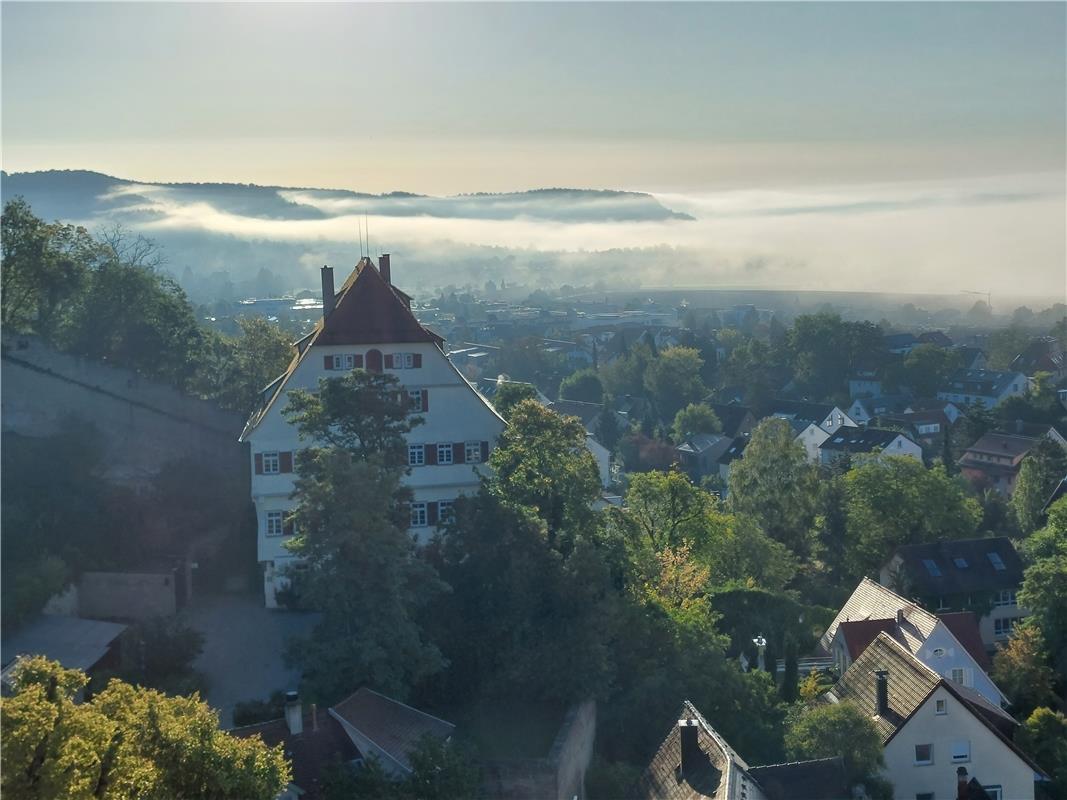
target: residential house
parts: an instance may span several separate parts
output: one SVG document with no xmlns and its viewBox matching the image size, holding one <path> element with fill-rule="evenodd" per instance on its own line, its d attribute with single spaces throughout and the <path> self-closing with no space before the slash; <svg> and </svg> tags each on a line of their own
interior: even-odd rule
<svg viewBox="0 0 1067 800">
<path fill-rule="evenodd" d="M 871 369 L 867 370 L 858 370 L 854 375 L 850 376 L 848 383 L 849 389 L 849 397 L 853 399 L 863 397 L 873 397 L 881 395 L 883 390 L 883 385 L 876 370 Z"/>
<path fill-rule="evenodd" d="M 1051 374 L 1053 382 L 1058 382 L 1067 377 L 1067 356 L 1058 338 L 1049 336 L 1033 339 L 1024 350 L 1012 362 L 1009 368 L 1013 371 L 1022 373 L 1032 378 L 1037 372 L 1045 372 Z"/>
<path fill-rule="evenodd" d="M 751 409 L 738 403 L 719 403 L 714 401 L 714 396 L 710 395 L 700 402 L 712 408 L 722 425 L 722 433 L 732 438 L 749 433 L 755 427 L 757 420 Z"/>
<path fill-rule="evenodd" d="M 951 425 L 955 424 L 963 413 L 959 406 L 953 402 L 934 398 L 920 398 L 910 400 L 903 411 L 906 414 L 910 414 L 928 411 L 939 411 L 943 413 Z"/>
<path fill-rule="evenodd" d="M 1010 701 L 989 677 L 990 660 L 981 637 L 976 616 L 970 612 L 938 616 L 870 579 L 864 577 L 820 639 L 820 649 L 832 658 L 839 674 L 843 674 L 880 633 L 888 634 L 911 654 L 940 675 L 960 685 L 974 690 L 1000 709 Z"/>
<path fill-rule="evenodd" d="M 947 349 L 953 347 L 954 343 L 952 339 L 941 330 L 933 330 L 920 333 L 918 337 L 918 344 L 930 344 Z"/>
<path fill-rule="evenodd" d="M 887 633 L 881 631 L 823 699 L 829 703 L 851 702 L 873 720 L 883 741 L 884 777 L 892 783 L 894 798 L 949 798 L 967 796 L 960 784 L 976 780 L 990 797 L 999 800 L 1032 800 L 1035 795 L 1035 781 L 1048 778 L 1037 764 L 1011 740 L 1016 721 L 976 692 L 947 679 L 924 664 Z"/>
<path fill-rule="evenodd" d="M 890 334 L 883 337 L 884 347 L 889 352 L 898 355 L 905 355 L 911 352 L 920 342 L 912 333 L 898 333 L 896 334 Z"/>
<path fill-rule="evenodd" d="M 292 773 L 290 783 L 276 800 L 319 800 L 325 796 L 323 779 L 327 770 L 338 764 L 348 763 L 354 766 L 362 763 L 363 756 L 339 722 L 327 713 L 320 713 L 313 703 L 307 711 L 293 691 L 288 697 L 282 718 L 232 729 L 230 734 L 240 738 L 259 736 L 268 747 L 282 746 L 291 765 Z"/>
<path fill-rule="evenodd" d="M 718 460 L 719 474 L 720 479 L 723 486 L 723 498 L 728 494 L 729 477 L 732 464 L 743 456 L 744 451 L 752 435 L 746 433 L 736 437 L 732 440 L 729 446 L 720 456 Z"/>
<path fill-rule="evenodd" d="M 580 419 L 586 431 L 586 445 L 596 460 L 603 488 L 610 486 L 614 479 L 614 460 L 612 452 L 598 440 L 598 423 L 604 406 L 600 404 L 571 400 L 557 400 L 546 403 L 549 408 L 564 416 L 573 416 Z M 626 430 L 628 424 L 625 417 L 613 411 L 620 431 Z"/>
<path fill-rule="evenodd" d="M 1045 423 L 1031 423 L 1018 419 L 1012 422 L 1001 422 L 994 432 L 999 433 L 1018 436 L 1026 436 L 1037 440 L 1046 439 L 1058 445 L 1062 448 L 1067 449 L 1067 441 L 1055 426 Z"/>
<path fill-rule="evenodd" d="M 1022 583 L 1023 565 L 1011 540 L 1005 537 L 985 538 L 937 542 L 900 546 L 880 570 L 879 579 L 882 584 L 940 611 L 974 611 L 979 619 L 979 628 L 982 640 L 989 651 L 1006 641 L 1016 623 L 1029 613 L 1017 604 L 1016 594 Z"/>
<path fill-rule="evenodd" d="M 119 664 L 122 634 L 128 627 L 124 624 L 65 615 L 44 613 L 28 621 L 0 640 L 0 663 L 5 691 L 9 684 L 9 678 L 20 657 L 39 655 L 58 662 L 65 668 L 81 670 L 92 675 L 96 670 L 103 671 L 117 668 Z"/>
<path fill-rule="evenodd" d="M 834 758 L 759 767 L 750 767 L 688 700 L 682 704 L 679 718 L 655 753 L 638 781 L 634 796 L 643 800 L 813 800 L 846 800 L 851 797 L 842 759 Z"/>
<path fill-rule="evenodd" d="M 1014 396 L 1022 396 L 1028 391 L 1029 381 L 1023 373 L 1012 371 L 997 371 L 981 369 L 959 369 L 952 374 L 945 385 L 938 389 L 937 395 L 939 399 L 965 404 L 978 403 L 987 408 L 993 408 L 1008 398 Z"/>
<path fill-rule="evenodd" d="M 1023 458 L 1039 443 L 1039 439 L 1029 436 L 992 431 L 986 433 L 966 450 L 958 461 L 961 473 L 979 489 L 992 488 L 1008 497 L 1013 493 Z"/>
<path fill-rule="evenodd" d="M 878 425 L 888 425 L 904 429 L 909 432 L 909 437 L 924 447 L 931 448 L 942 445 L 944 435 L 951 429 L 952 422 L 943 410 L 937 409 L 929 409 L 918 411 L 907 411 L 899 413 L 888 413 L 879 415 L 876 421 Z"/>
<path fill-rule="evenodd" d="M 719 459 L 730 447 L 733 441 L 732 437 L 722 434 L 696 434 L 689 437 L 681 444 L 676 447 L 679 462 L 694 481 L 698 483 L 706 476 L 719 474 Z"/>
<path fill-rule="evenodd" d="M 868 425 L 877 418 L 885 414 L 901 412 L 909 403 L 910 397 L 906 395 L 883 395 L 872 397 L 856 398 L 847 410 L 848 415 L 859 425 Z"/>
<path fill-rule="evenodd" d="M 1067 477 L 1064 477 L 1057 485 L 1042 508 L 1042 513 L 1047 515 L 1051 506 L 1063 497 L 1067 495 Z"/>
<path fill-rule="evenodd" d="M 264 390 L 261 403 L 247 422 L 241 440 L 250 443 L 251 484 L 258 525 L 258 559 L 263 568 L 266 606 L 277 607 L 277 592 L 288 585 L 287 570 L 298 562 L 283 545 L 295 532 L 289 513 L 293 506 L 295 452 L 305 445 L 283 413 L 291 389 L 317 390 L 321 379 L 342 376 L 355 368 L 395 376 L 410 400 L 411 412 L 424 420 L 407 435 L 409 470 L 403 481 L 414 492 L 410 506 L 410 533 L 421 541 L 428 538 L 439 521 L 446 518 L 457 495 L 477 493 L 484 466 L 505 422 L 444 355 L 441 338 L 421 325 L 412 314 L 410 297 L 391 283 L 389 255 L 382 255 L 378 267 L 368 257 L 361 260 L 340 291 L 335 293 L 332 268 L 322 268 L 324 315 L 309 334 L 295 344 L 296 351 L 288 369 Z"/>
<path fill-rule="evenodd" d="M 986 366 L 986 357 L 985 353 L 981 348 L 972 346 L 959 345 L 953 348 L 960 358 L 960 368 L 966 370 L 984 370 Z"/>
<path fill-rule="evenodd" d="M 815 403 L 803 401 L 777 400 L 772 404 L 771 415 L 788 421 L 793 428 L 797 439 L 804 447 L 810 461 L 815 462 L 819 460 L 818 448 L 828 437 L 842 427 L 858 427 L 856 422 L 844 411 L 832 404 Z"/>
<path fill-rule="evenodd" d="M 848 457 L 858 461 L 876 459 L 886 456 L 901 456 L 913 458 L 921 463 L 923 458 L 922 447 L 904 434 L 897 431 L 872 428 L 855 428 L 843 427 L 823 441 L 819 448 L 819 462 L 824 465 L 830 465 L 843 458 Z"/>
</svg>

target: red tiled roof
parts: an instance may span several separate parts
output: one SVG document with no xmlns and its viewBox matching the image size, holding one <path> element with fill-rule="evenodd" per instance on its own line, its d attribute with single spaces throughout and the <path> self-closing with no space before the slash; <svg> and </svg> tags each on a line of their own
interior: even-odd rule
<svg viewBox="0 0 1067 800">
<path fill-rule="evenodd" d="M 327 713 L 321 711 L 313 715 L 310 709 L 303 717 L 303 733 L 296 735 L 290 734 L 285 718 L 233 729 L 229 733 L 240 738 L 248 738 L 257 735 L 269 746 L 283 745 L 286 756 L 292 763 L 292 783 L 303 791 L 302 800 L 316 800 L 322 797 L 320 781 L 323 771 L 335 763 L 351 761 L 360 757 L 360 753 L 340 724 Z"/>
<path fill-rule="evenodd" d="M 450 737 L 455 728 L 453 724 L 432 716 L 364 687 L 330 709 L 331 713 L 358 731 L 407 769 L 411 769 L 409 755 L 422 737 L 428 735 L 443 739 Z"/>
<path fill-rule="evenodd" d="M 967 611 L 965 612 L 954 612 L 939 614 L 938 618 L 943 621 L 950 631 L 983 670 L 989 670 L 991 662 L 981 637 L 977 619 L 973 612 Z"/>
<path fill-rule="evenodd" d="M 844 638 L 851 661 L 857 659 L 881 631 L 893 636 L 897 626 L 895 618 L 892 619 L 874 619 L 842 622 L 839 626 L 839 631 Z"/>
</svg>

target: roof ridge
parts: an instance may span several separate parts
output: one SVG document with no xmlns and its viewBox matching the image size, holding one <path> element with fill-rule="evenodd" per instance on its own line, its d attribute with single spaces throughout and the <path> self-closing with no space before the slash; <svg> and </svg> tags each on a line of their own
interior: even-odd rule
<svg viewBox="0 0 1067 800">
<path fill-rule="evenodd" d="M 919 671 L 927 673 L 927 677 L 931 678 L 935 681 L 935 685 L 931 690 L 940 684 L 945 682 L 945 678 L 925 664 L 910 652 L 906 648 L 885 632 L 879 632 L 878 636 L 874 639 L 877 641 L 883 638 L 907 657 Z"/>
<path fill-rule="evenodd" d="M 364 690 L 390 702 L 408 709 L 418 714 L 442 723 L 449 726 L 454 729 L 456 725 L 419 709 L 413 707 L 394 698 L 385 695 L 368 687 L 361 687 L 345 700 L 349 699 L 360 691 Z"/>
</svg>

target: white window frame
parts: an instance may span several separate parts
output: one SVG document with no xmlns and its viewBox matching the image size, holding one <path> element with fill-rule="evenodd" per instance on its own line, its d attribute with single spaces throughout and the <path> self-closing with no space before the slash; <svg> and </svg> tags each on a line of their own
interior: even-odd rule
<svg viewBox="0 0 1067 800">
<path fill-rule="evenodd" d="M 993 603 L 994 607 L 1005 607 L 1016 606 L 1017 604 L 1016 594 L 1014 590 L 1005 589 L 999 591 L 995 597 Z"/>
<path fill-rule="evenodd" d="M 427 503 L 423 502 L 415 502 L 410 504 L 410 527 L 416 528 L 419 527 L 426 527 L 428 524 L 428 516 Z"/>
<path fill-rule="evenodd" d="M 966 676 L 966 672 L 964 668 L 952 668 L 950 672 L 950 680 L 958 685 L 962 686 L 965 685 Z M 959 677 L 957 680 L 957 673 Z"/>
<path fill-rule="evenodd" d="M 947 699 L 935 699 L 935 715 L 947 715 Z"/>
<path fill-rule="evenodd" d="M 332 369 L 336 371 L 345 370 L 350 370 L 354 369 L 355 362 L 355 358 L 354 354 L 336 354 L 332 356 Z"/>
<path fill-rule="evenodd" d="M 262 463 L 262 474 L 280 474 L 280 451 L 269 451 L 261 453 Z"/>
<path fill-rule="evenodd" d="M 409 444 L 408 463 L 409 466 L 421 466 L 425 465 L 425 446 L 422 444 Z"/>
<path fill-rule="evenodd" d="M 464 449 L 465 463 L 469 464 L 482 462 L 481 453 L 481 441 L 468 441 L 464 443 Z"/>
<path fill-rule="evenodd" d="M 449 499 L 438 501 L 438 519 L 440 523 L 444 523 L 450 521 L 454 514 L 454 500 Z"/>
<path fill-rule="evenodd" d="M 922 743 L 914 745 L 913 755 L 914 765 L 919 766 L 932 765 L 934 762 L 934 748 L 933 743 Z M 929 756 L 928 760 L 919 760 L 918 747 L 929 747 Z"/>
<path fill-rule="evenodd" d="M 991 800 L 1003 800 L 1003 792 L 1002 785 L 991 785 L 987 786 L 982 786 L 983 790 L 990 796 Z"/>
<path fill-rule="evenodd" d="M 406 369 L 410 369 L 414 368 L 414 353 L 404 353 L 400 354 L 401 358 L 401 368 Z M 396 357 L 394 357 L 394 365 L 396 362 Z"/>
<path fill-rule="evenodd" d="M 454 462 L 454 449 L 452 443 L 436 444 L 437 452 L 437 465 L 452 465 Z"/>
<path fill-rule="evenodd" d="M 971 759 L 971 746 L 969 740 L 952 740 L 950 754 L 952 763 L 969 763 Z"/>
<path fill-rule="evenodd" d="M 425 409 L 423 407 L 423 393 L 421 389 L 416 389 L 407 391 L 410 403 L 410 409 L 411 413 L 423 413 Z"/>
<path fill-rule="evenodd" d="M 284 511 L 273 510 L 265 511 L 265 520 L 264 535 L 271 538 L 283 536 L 285 528 L 284 521 Z"/>
<path fill-rule="evenodd" d="M 1017 622 L 1017 618 L 1013 617 L 999 618 L 994 620 L 994 635 L 998 637 L 1006 637 L 1010 636 Z"/>
</svg>

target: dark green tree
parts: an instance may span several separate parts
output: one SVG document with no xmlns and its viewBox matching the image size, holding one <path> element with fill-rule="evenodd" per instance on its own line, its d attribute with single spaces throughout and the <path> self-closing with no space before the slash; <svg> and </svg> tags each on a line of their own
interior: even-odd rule
<svg viewBox="0 0 1067 800">
<path fill-rule="evenodd" d="M 493 406 L 503 418 L 509 419 L 514 408 L 521 402 L 525 400 L 537 400 L 537 389 L 530 383 L 506 382 L 499 385 L 492 399 Z"/>
<path fill-rule="evenodd" d="M 665 420 L 673 420 L 675 414 L 690 403 L 695 403 L 707 393 L 700 376 L 703 365 L 703 361 L 695 348 L 683 347 L 672 347 L 666 349 L 648 365 L 644 375 L 644 385 Z"/>
<path fill-rule="evenodd" d="M 691 436 L 698 434 L 711 433 L 718 433 L 722 431 L 722 424 L 712 408 L 704 403 L 692 403 L 676 413 L 672 428 L 672 437 L 676 443 L 682 443 Z"/>
<path fill-rule="evenodd" d="M 615 412 L 612 407 L 610 400 L 606 399 L 597 417 L 595 431 L 597 440 L 606 447 L 609 451 L 614 452 L 623 434 L 623 429 Z"/>
<path fill-rule="evenodd" d="M 598 375 L 594 369 L 584 369 L 573 373 L 562 381 L 560 385 L 560 398 L 590 403 L 602 403 L 604 395 L 604 388 Z"/>
<path fill-rule="evenodd" d="M 1023 459 L 1015 487 L 1010 500 L 1021 534 L 1026 535 L 1036 530 L 1042 524 L 1042 509 L 1056 487 L 1067 473 L 1067 452 L 1058 444 L 1044 437 Z"/>
</svg>

